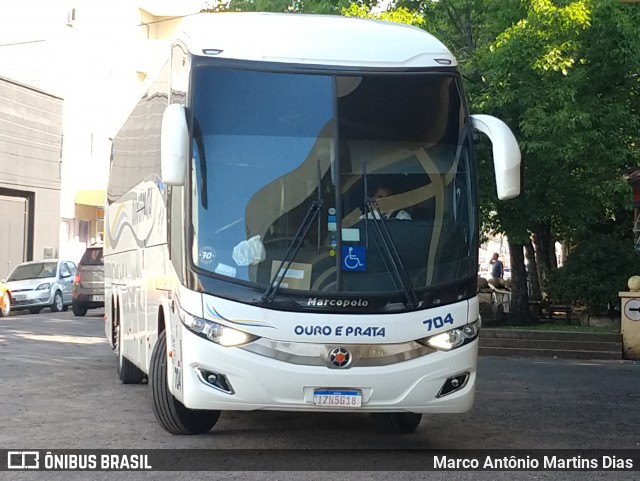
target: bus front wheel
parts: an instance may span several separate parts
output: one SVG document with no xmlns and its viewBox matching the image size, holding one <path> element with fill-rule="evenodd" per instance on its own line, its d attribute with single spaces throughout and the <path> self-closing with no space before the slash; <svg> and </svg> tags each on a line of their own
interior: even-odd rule
<svg viewBox="0 0 640 481">
<path fill-rule="evenodd" d="M 415 432 L 422 418 L 422 414 L 418 413 L 402 412 L 398 412 L 396 413 L 373 413 L 371 414 L 379 431 L 385 434 L 407 434 Z"/>
<path fill-rule="evenodd" d="M 152 353 L 150 366 L 149 381 L 152 397 L 154 415 L 162 427 L 171 434 L 185 435 L 190 434 L 203 434 L 209 432 L 219 419 L 220 411 L 191 410 L 187 408 L 171 394 L 168 386 L 167 371 L 166 331 L 161 331 Z"/>
</svg>

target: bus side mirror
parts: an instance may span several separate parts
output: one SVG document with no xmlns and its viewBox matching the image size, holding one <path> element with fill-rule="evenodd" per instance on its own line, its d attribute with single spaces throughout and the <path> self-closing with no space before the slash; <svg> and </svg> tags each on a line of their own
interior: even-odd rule
<svg viewBox="0 0 640 481">
<path fill-rule="evenodd" d="M 487 115 L 471 115 L 473 127 L 488 136 L 493 145 L 493 155 L 497 193 L 499 200 L 506 200 L 511 199 L 520 195 L 520 171 L 521 153 L 517 142 L 513 134 L 507 125 L 502 121 L 494 117 Z"/>
<path fill-rule="evenodd" d="M 172 104 L 167 106 L 163 114 L 161 132 L 161 147 L 160 151 L 161 163 L 161 177 L 164 184 L 176 186 L 180 186 L 185 185 L 187 165 L 189 138 L 185 106 L 178 104 Z"/>
</svg>

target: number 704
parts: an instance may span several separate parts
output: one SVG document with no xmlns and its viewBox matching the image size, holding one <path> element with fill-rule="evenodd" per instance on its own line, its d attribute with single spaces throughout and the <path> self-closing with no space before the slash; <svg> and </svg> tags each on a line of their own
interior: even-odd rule
<svg viewBox="0 0 640 481">
<path fill-rule="evenodd" d="M 437 329 L 442 327 L 446 324 L 453 324 L 454 320 L 451 314 L 449 312 L 445 317 L 437 316 L 433 318 L 426 320 L 422 322 L 427 326 L 427 331 L 431 331 L 433 329 Z"/>
</svg>

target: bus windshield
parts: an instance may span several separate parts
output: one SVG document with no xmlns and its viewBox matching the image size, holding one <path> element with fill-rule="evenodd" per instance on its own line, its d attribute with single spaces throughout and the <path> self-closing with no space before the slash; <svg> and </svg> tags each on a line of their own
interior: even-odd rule
<svg viewBox="0 0 640 481">
<path fill-rule="evenodd" d="M 317 292 L 372 293 L 418 291 L 474 275 L 477 264 L 475 173 L 471 158 L 470 127 L 458 78 L 452 73 L 433 72 L 349 75 L 264 72 L 206 66 L 194 68 L 191 96 L 193 127 L 190 212 L 192 222 L 191 255 L 196 268 L 232 282 L 248 283 L 267 289 L 277 281 L 279 292 L 289 289 Z"/>
</svg>

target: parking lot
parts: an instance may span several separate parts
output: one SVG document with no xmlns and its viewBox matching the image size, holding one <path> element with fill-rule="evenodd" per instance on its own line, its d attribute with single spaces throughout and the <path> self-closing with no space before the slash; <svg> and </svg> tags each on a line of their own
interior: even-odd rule
<svg viewBox="0 0 640 481">
<path fill-rule="evenodd" d="M 556 360 L 481 358 L 476 402 L 471 412 L 463 415 L 425 416 L 416 435 L 389 437 L 377 433 L 371 420 L 366 414 L 253 412 L 225 412 L 212 432 L 201 436 L 171 436 L 160 428 L 153 415 L 146 385 L 121 385 L 116 374 L 114 355 L 103 337 L 103 310 L 89 311 L 86 317 L 74 317 L 71 312 L 51 313 L 46 309 L 38 315 L 16 314 L 0 319 L 0 413 L 0 445 L 8 449 L 130 448 L 135 449 L 170 448 L 250 448 L 255 449 L 320 448 L 396 448 L 455 449 L 489 448 L 546 449 L 579 448 L 640 449 L 640 364 L 626 361 L 575 362 Z M 490 479 L 514 479 L 514 473 L 495 473 Z M 409 473 L 407 478 L 420 479 L 420 473 Z M 582 473 L 582 480 L 599 473 Z M 90 473 L 100 479 L 109 473 Z M 537 479 L 544 479 L 548 473 L 536 473 Z M 564 473 L 565 480 L 580 473 Z M 618 473 L 621 480 L 634 473 Z M 300 470 L 292 458 L 291 470 Z M 191 472 L 183 479 L 194 479 Z"/>
</svg>

